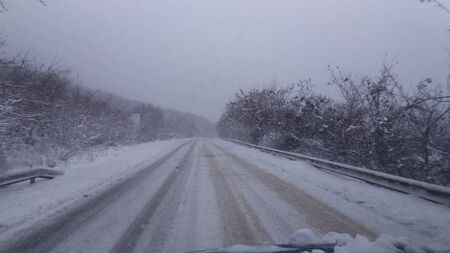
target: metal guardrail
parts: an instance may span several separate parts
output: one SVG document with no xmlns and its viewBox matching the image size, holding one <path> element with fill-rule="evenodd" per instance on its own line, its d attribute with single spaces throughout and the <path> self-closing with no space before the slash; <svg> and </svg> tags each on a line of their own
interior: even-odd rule
<svg viewBox="0 0 450 253">
<path fill-rule="evenodd" d="M 31 184 L 35 183 L 36 179 L 36 178 L 51 179 L 64 173 L 47 169 L 35 169 L 33 170 L 24 171 L 6 175 L 4 176 L 0 176 L 0 188 L 3 187 L 17 183 L 27 181 L 29 180 Z"/>
<path fill-rule="evenodd" d="M 354 178 L 376 185 L 390 189 L 417 196 L 431 201 L 450 206 L 450 188 L 442 186 L 419 181 L 376 171 L 354 166 L 326 160 L 318 158 L 295 153 L 278 150 L 231 139 L 226 139 L 229 141 L 269 153 L 295 160 L 303 160 L 308 162 L 313 166 L 319 169 L 324 170 Z"/>
</svg>

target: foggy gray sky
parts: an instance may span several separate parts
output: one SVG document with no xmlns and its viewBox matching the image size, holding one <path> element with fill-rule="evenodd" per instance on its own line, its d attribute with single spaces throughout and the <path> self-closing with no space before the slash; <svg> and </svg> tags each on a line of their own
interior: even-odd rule
<svg viewBox="0 0 450 253">
<path fill-rule="evenodd" d="M 27 52 L 43 63 L 55 61 L 79 74 L 82 84 L 94 88 L 104 89 L 125 97 L 153 103 L 163 107 L 192 112 L 216 121 L 220 115 L 224 105 L 240 87 L 245 89 L 272 85 L 274 78 L 281 86 L 311 77 L 318 91 L 335 97 L 335 91 L 326 84 L 329 79 L 328 65 L 341 67 L 356 74 L 375 73 L 386 60 L 399 62 L 396 68 L 402 82 L 412 87 L 420 78 L 431 77 L 443 84 L 449 69 L 450 58 L 445 48 L 450 47 L 449 39 L 450 15 L 427 3 L 421 3 L 417 0 L 300 0 L 293 1 L 237 0 L 162 0 L 158 1 L 140 0 L 125 1 L 109 0 L 47 0 L 47 7 L 43 7 L 34 0 L 6 0 L 8 11 L 0 14 L 0 32 L 7 37 L 9 53 Z"/>
</svg>

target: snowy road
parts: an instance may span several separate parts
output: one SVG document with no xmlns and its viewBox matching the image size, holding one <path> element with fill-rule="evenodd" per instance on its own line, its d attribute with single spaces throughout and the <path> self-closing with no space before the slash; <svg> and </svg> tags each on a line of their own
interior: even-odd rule
<svg viewBox="0 0 450 253">
<path fill-rule="evenodd" d="M 215 139 L 197 139 L 182 145 L 128 179 L 93 198 L 83 205 L 69 212 L 61 218 L 2 249 L 5 252 L 182 252 L 221 247 L 236 244 L 255 244 L 267 242 L 283 243 L 293 233 L 300 228 L 309 228 L 322 235 L 330 231 L 358 234 L 374 239 L 384 229 L 389 229 L 389 225 L 377 227 L 370 223 L 363 224 L 345 214 L 345 208 L 339 211 L 310 194 L 293 175 L 289 176 L 289 165 L 280 163 L 281 170 L 277 172 L 262 167 L 251 155 L 258 151 L 248 151 L 248 155 L 239 151 L 249 149 Z M 436 222 L 445 227 L 449 220 L 447 216 Z M 350 179 L 338 179 L 351 184 L 363 184 Z M 302 166 L 306 166 L 303 162 L 285 161 Z M 439 207 L 436 212 L 449 211 L 444 207 Z M 381 217 L 376 223 L 387 223 Z M 268 157 L 276 163 L 271 155 L 263 154 Z M 396 223 L 394 218 L 388 222 Z M 420 229 L 416 232 L 420 237 Z"/>
</svg>

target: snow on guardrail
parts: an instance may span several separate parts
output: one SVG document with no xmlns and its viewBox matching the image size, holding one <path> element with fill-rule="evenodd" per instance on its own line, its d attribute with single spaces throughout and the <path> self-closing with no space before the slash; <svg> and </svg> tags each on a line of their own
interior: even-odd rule
<svg viewBox="0 0 450 253">
<path fill-rule="evenodd" d="M 450 188 L 442 186 L 419 181 L 372 170 L 322 159 L 291 152 L 288 152 L 266 147 L 256 145 L 232 139 L 226 139 L 229 141 L 243 145 L 251 148 L 255 148 L 262 151 L 292 159 L 299 159 L 307 161 L 316 168 L 329 171 L 362 180 L 366 182 L 401 192 L 415 195 L 428 200 L 450 206 Z"/>
<path fill-rule="evenodd" d="M 36 178 L 40 178 L 51 179 L 55 177 L 56 176 L 64 174 L 62 172 L 48 169 L 39 168 L 37 169 L 29 170 L 10 173 L 0 176 L 0 187 L 2 187 L 17 183 L 24 181 L 30 180 L 31 183 L 34 183 Z"/>
</svg>

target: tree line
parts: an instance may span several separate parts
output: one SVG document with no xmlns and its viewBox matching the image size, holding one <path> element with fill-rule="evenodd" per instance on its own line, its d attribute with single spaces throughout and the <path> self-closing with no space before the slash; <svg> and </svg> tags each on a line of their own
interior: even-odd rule
<svg viewBox="0 0 450 253">
<path fill-rule="evenodd" d="M 342 99 L 335 99 L 313 92 L 313 86 L 310 80 L 304 81 L 285 87 L 277 87 L 239 91 L 227 105 L 217 126 L 218 132 L 222 137 L 231 138 L 284 150 L 297 152 L 363 167 L 396 175 L 444 185 L 450 185 L 450 98 L 444 89 L 429 79 L 421 80 L 413 90 L 407 90 L 401 85 L 391 66 L 384 66 L 377 76 L 357 78 L 337 68 L 330 70 L 331 76 L 329 84 L 339 89 Z"/>
<path fill-rule="evenodd" d="M 67 160 L 79 151 L 98 146 L 113 146 L 176 137 L 190 137 L 205 134 L 212 134 L 213 125 L 203 118 L 194 115 L 166 110 L 148 103 L 137 102 L 121 98 L 117 96 L 100 91 L 95 91 L 76 84 L 69 71 L 65 71 L 52 66 L 38 65 L 31 58 L 19 56 L 9 58 L 1 54 L 0 59 L 0 167 L 6 168 L 6 158 L 12 158 L 23 155 L 24 163 L 42 165 L 53 166 L 59 161 Z M 135 123 L 131 119 L 130 114 L 140 114 L 140 126 L 136 129 Z M 35 157 L 33 161 L 27 161 L 31 155 Z"/>
</svg>

